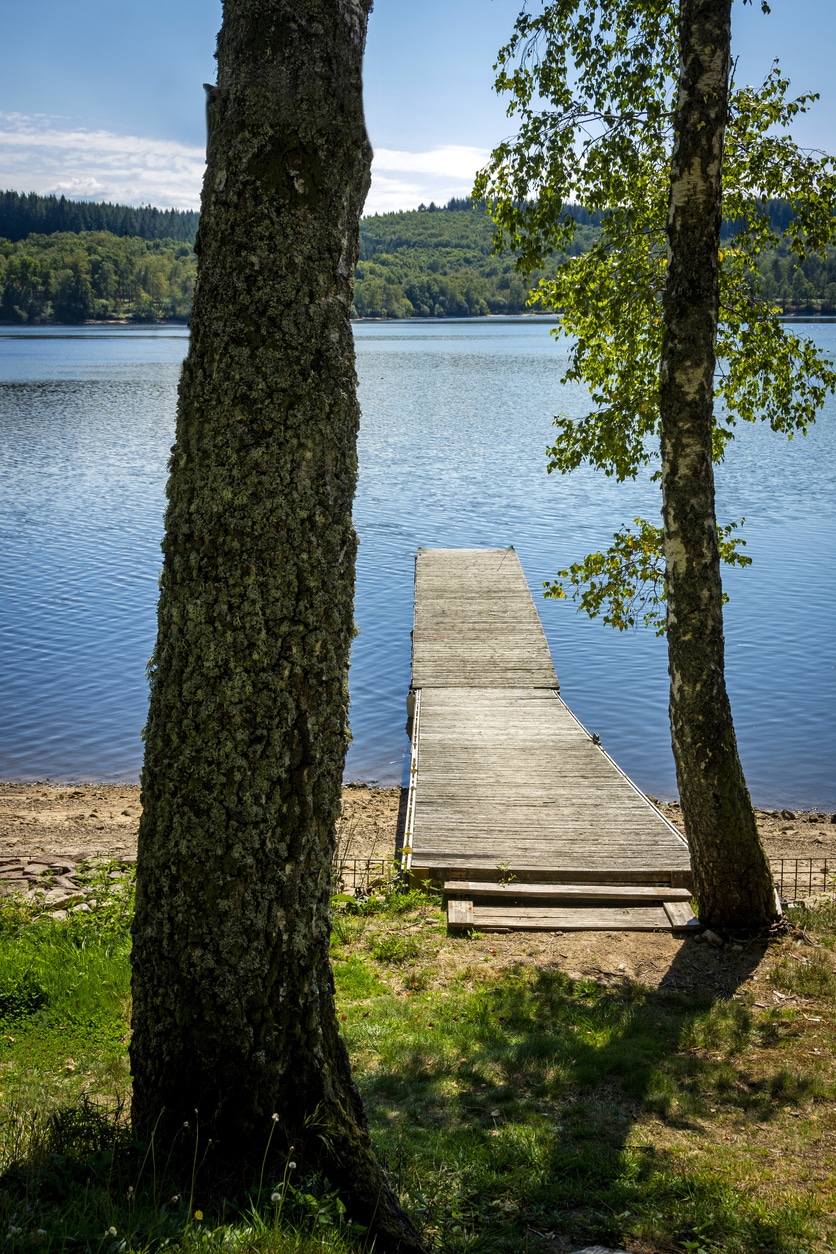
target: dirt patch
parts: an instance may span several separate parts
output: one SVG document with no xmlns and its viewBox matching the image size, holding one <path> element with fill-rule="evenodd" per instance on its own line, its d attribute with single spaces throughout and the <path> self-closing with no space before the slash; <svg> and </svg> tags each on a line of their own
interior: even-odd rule
<svg viewBox="0 0 836 1254">
<path fill-rule="evenodd" d="M 138 785 L 55 786 L 48 784 L 0 784 L 0 886 L 30 889 L 50 883 L 50 903 L 59 908 L 66 904 L 59 896 L 72 896 L 74 867 L 83 860 L 109 856 L 123 863 L 135 860 L 140 807 Z M 707 946 L 662 933 L 514 933 L 487 935 L 477 943 L 452 938 L 447 945 L 447 960 L 454 969 L 473 960 L 496 968 L 530 960 L 560 968 L 573 977 L 609 981 L 635 980 L 693 991 L 701 987 L 718 993 L 739 987 L 752 963 L 752 951 L 730 949 L 709 955 Z M 339 853 L 362 874 L 364 863 L 391 863 L 395 850 L 401 790 L 356 784 L 345 786 L 338 835 Z M 770 858 L 812 858 L 836 862 L 836 824 L 832 815 L 757 811 L 758 824 Z M 666 804 L 659 807 L 677 827 L 682 827 L 679 805 Z M 367 880 L 381 873 L 373 865 Z M 347 877 L 346 886 L 350 891 L 355 878 Z"/>
<path fill-rule="evenodd" d="M 108 855 L 127 862 L 135 858 L 141 805 L 138 785 L 57 786 L 49 784 L 0 783 L 0 859 L 80 859 Z M 390 858 L 394 856 L 400 789 L 348 785 L 343 791 L 343 815 L 338 839 L 345 855 L 351 859 Z"/>
<path fill-rule="evenodd" d="M 135 856 L 140 812 L 139 787 L 135 785 L 56 786 L 49 784 L 0 783 L 0 857 L 78 858 L 107 854 L 126 860 Z M 401 789 L 349 784 L 343 790 L 342 816 L 338 838 L 343 856 L 352 859 L 394 857 Z M 836 814 L 756 810 L 758 825 L 769 858 L 836 858 Z M 658 807 L 682 831 L 683 827 L 679 804 L 669 802 Z"/>
<path fill-rule="evenodd" d="M 534 966 L 541 970 L 559 970 L 573 980 L 589 980 L 614 987 L 633 981 L 648 987 L 665 988 L 689 995 L 702 993 L 729 998 L 743 988 L 755 993 L 762 984 L 768 1004 L 787 1004 L 787 998 L 776 998 L 769 985 L 769 977 L 759 970 L 769 947 L 760 942 L 745 946 L 726 946 L 719 950 L 695 937 L 684 938 L 665 932 L 600 932 L 516 933 L 448 937 L 438 953 L 438 983 L 442 985 L 477 979 L 480 971 L 493 974 L 519 965 Z"/>
<path fill-rule="evenodd" d="M 817 811 L 793 811 L 786 808 L 780 811 L 755 810 L 758 829 L 768 857 L 790 859 L 824 858 L 830 861 L 836 858 L 836 815 Z M 662 803 L 658 807 L 674 825 L 684 833 L 684 826 L 679 803 Z"/>
</svg>

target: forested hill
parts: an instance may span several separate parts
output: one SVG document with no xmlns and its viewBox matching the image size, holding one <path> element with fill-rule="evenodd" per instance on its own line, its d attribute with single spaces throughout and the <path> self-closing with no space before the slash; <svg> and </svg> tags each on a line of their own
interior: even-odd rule
<svg viewBox="0 0 836 1254">
<path fill-rule="evenodd" d="M 74 201 L 61 197 L 0 191 L 0 237 L 16 243 L 32 234 L 52 234 L 58 232 L 106 231 L 121 236 L 130 236 L 148 240 L 170 240 L 194 244 L 199 217 L 196 211 L 161 210 L 150 206 L 137 207 L 101 202 Z"/>
<path fill-rule="evenodd" d="M 429 317 L 519 313 L 525 310 L 531 283 L 515 272 L 513 254 L 492 254 L 493 226 L 483 206 L 472 206 L 470 200 L 451 200 L 446 206 L 368 216 L 361 221 L 360 259 L 355 278 L 355 310 L 358 317 Z M 595 229 L 588 225 L 578 225 L 576 251 L 585 248 Z M 589 220 L 582 209 L 577 214 Z"/>
<path fill-rule="evenodd" d="M 6 193 L 0 193 L 0 323 L 75 323 L 110 320 L 154 321 L 188 318 L 196 266 L 192 243 L 198 215 Z M 484 208 L 462 199 L 418 210 L 370 216 L 362 220 L 360 259 L 356 274 L 354 315 L 367 318 L 453 317 L 525 312 L 531 283 L 515 272 L 513 255 L 492 255 L 493 230 Z M 784 244 L 760 258 L 763 294 L 790 314 L 836 314 L 836 252 L 808 259 L 799 269 Z M 589 246 L 599 228 L 581 208 L 573 251 L 579 253 Z M 787 223 L 789 207 L 776 204 L 772 220 L 779 231 Z M 67 219 L 77 225 L 55 228 L 54 222 Z M 165 229 L 177 233 L 159 238 L 156 233 Z M 83 224 L 109 221 L 109 227 Z M 29 229 L 21 238 L 24 220 Z"/>
<path fill-rule="evenodd" d="M 483 206 L 472 207 L 468 200 L 451 200 L 446 206 L 366 217 L 361 223 L 361 250 L 355 285 L 356 316 L 397 318 L 517 313 L 526 311 L 529 288 L 534 285 L 516 273 L 512 254 L 492 255 L 493 230 Z M 775 249 L 763 253 L 759 260 L 763 295 L 787 313 L 798 315 L 836 314 L 836 250 L 830 249 L 826 256 L 811 256 L 799 268 L 786 244 L 782 243 Z M 571 253 L 579 254 L 589 247 L 598 230 L 595 218 L 580 207 L 571 209 L 578 222 Z M 792 212 L 789 203 L 772 200 L 767 205 L 773 228 L 779 236 L 788 226 Z M 727 221 L 722 232 L 724 240 L 732 240 L 736 224 Z"/>
<path fill-rule="evenodd" d="M 190 312 L 197 258 L 189 242 L 147 240 L 134 236 L 120 236 L 106 231 L 34 233 L 15 243 L 0 239 L 0 322 L 10 324 L 78 324 L 88 321 L 137 321 L 185 320 Z"/>
</svg>

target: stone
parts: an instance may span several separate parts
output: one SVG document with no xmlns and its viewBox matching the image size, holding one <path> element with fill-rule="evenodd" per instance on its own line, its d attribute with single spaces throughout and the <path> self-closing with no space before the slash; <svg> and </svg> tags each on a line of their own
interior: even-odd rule
<svg viewBox="0 0 836 1254">
<path fill-rule="evenodd" d="M 76 889 L 71 891 L 61 888 L 50 888 L 43 895 L 43 901 L 46 906 L 65 907 L 84 900 L 84 894 Z"/>
<path fill-rule="evenodd" d="M 611 1247 L 604 1247 L 597 1244 L 592 1246 L 587 1246 L 571 1252 L 574 1254 L 627 1254 L 627 1252 L 621 1248 L 615 1249 Z"/>
<path fill-rule="evenodd" d="M 710 944 L 716 947 L 722 947 L 725 943 L 722 937 L 710 929 L 706 929 L 703 933 L 703 939 Z"/>
</svg>

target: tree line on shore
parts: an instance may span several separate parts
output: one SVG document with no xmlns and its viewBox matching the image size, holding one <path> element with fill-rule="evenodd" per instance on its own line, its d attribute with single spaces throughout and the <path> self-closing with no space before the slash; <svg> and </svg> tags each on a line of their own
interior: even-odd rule
<svg viewBox="0 0 836 1254">
<path fill-rule="evenodd" d="M 9 324 L 79 324 L 90 321 L 137 321 L 186 320 L 190 313 L 197 259 L 190 243 L 171 240 L 148 240 L 135 236 L 121 237 L 106 231 L 33 235 L 16 243 L 0 238 L 0 321 Z"/>
<path fill-rule="evenodd" d="M 0 192 L 0 236 L 14 242 L 24 240 L 31 234 L 71 233 L 106 231 L 119 236 L 135 236 L 148 240 L 165 240 L 194 244 L 199 218 L 198 211 L 162 210 L 148 205 L 139 207 L 103 202 L 77 201 L 53 195 L 24 194 L 7 190 Z"/>
<path fill-rule="evenodd" d="M 189 318 L 196 265 L 193 246 L 198 214 L 83 202 L 6 192 L 0 194 L 0 322 L 10 324 L 185 320 Z M 541 275 L 520 275 L 513 253 L 493 253 L 493 225 L 481 205 L 455 197 L 445 205 L 369 216 L 361 221 L 361 249 L 356 273 L 353 315 L 360 318 L 458 317 L 523 313 L 527 310 L 529 294 Z M 782 243 L 759 258 L 763 296 L 791 315 L 836 315 L 836 250 L 797 264 L 788 246 Z M 579 255 L 592 245 L 600 230 L 596 216 L 579 207 L 571 209 L 578 223 L 571 251 Z M 789 223 L 789 205 L 770 202 L 771 221 L 781 230 Z M 725 224 L 725 247 L 734 248 L 734 223 Z"/>
</svg>

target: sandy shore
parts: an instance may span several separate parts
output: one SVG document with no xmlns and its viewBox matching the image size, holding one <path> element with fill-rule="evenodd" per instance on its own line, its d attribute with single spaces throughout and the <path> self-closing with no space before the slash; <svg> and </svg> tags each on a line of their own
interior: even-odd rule
<svg viewBox="0 0 836 1254">
<path fill-rule="evenodd" d="M 0 783 L 0 891 L 38 892 L 46 910 L 62 918 L 70 909 L 87 909 L 85 892 L 73 876 L 79 862 L 96 855 L 110 855 L 128 862 L 135 857 L 140 806 L 137 786 L 101 785 L 78 787 Z M 489 934 L 450 946 L 450 962 L 489 962 L 493 970 L 533 962 L 562 970 L 571 978 L 590 978 L 610 984 L 633 978 L 646 985 L 721 991 L 726 996 L 769 987 L 770 968 L 784 950 L 779 947 L 774 955 L 761 944 L 755 953 L 734 944 L 721 951 L 669 933 L 521 933 Z M 394 851 L 401 789 L 355 785 L 344 788 L 342 818 L 338 835 L 343 856 L 352 859 L 390 859 Z M 758 812 L 760 830 L 770 857 L 836 859 L 836 823 L 832 814 Z M 674 823 L 680 824 L 679 806 L 661 806 Z"/>
<path fill-rule="evenodd" d="M 58 786 L 45 783 L 28 784 L 0 783 L 0 860 L 82 858 L 104 853 L 126 860 L 135 857 L 138 826 L 141 811 L 138 786 L 101 784 L 82 786 Z M 390 858 L 394 852 L 401 790 L 356 784 L 344 788 L 339 842 L 345 858 Z M 756 811 L 760 832 L 770 858 L 836 858 L 836 815 L 796 811 L 781 811 Z M 682 827 L 679 805 L 665 803 L 660 807 L 676 826 Z"/>
</svg>

